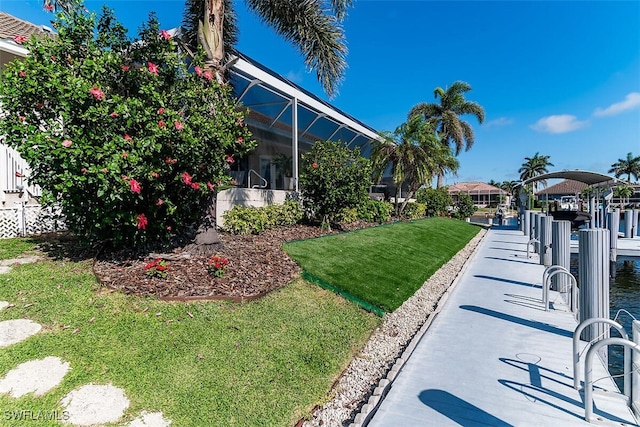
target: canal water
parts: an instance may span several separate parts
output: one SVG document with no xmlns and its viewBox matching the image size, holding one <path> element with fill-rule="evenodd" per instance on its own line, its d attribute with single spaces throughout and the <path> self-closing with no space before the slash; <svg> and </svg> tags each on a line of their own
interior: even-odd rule
<svg viewBox="0 0 640 427">
<path fill-rule="evenodd" d="M 632 321 L 635 319 L 640 320 L 640 258 L 636 257 L 619 257 L 615 265 L 615 277 L 610 278 L 610 317 L 620 323 L 630 335 L 632 332 Z M 623 373 L 623 350 L 622 346 L 611 346 L 609 349 L 609 368 L 611 373 L 615 378 L 618 387 L 622 390 L 622 379 L 618 377 Z M 575 275 L 579 286 L 578 267 L 578 259 L 577 254 L 571 254 L 571 272 Z M 611 336 L 619 336 L 616 331 L 612 330 Z"/>
</svg>

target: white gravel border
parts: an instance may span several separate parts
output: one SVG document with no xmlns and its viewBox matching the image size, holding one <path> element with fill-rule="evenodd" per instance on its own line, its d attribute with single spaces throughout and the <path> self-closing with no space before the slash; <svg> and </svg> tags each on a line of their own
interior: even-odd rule
<svg viewBox="0 0 640 427">
<path fill-rule="evenodd" d="M 339 380 L 333 391 L 333 399 L 313 413 L 313 418 L 304 423 L 303 427 L 336 426 L 347 426 L 358 427 L 367 424 L 398 373 L 448 297 L 458 278 L 486 233 L 483 228 L 472 240 L 449 261 L 431 276 L 416 293 L 392 313 L 385 315 L 381 327 L 376 329 L 360 354 L 354 358 Z"/>
</svg>

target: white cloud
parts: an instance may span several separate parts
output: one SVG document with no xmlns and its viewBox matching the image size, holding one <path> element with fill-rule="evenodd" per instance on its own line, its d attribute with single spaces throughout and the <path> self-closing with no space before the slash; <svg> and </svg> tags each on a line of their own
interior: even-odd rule
<svg viewBox="0 0 640 427">
<path fill-rule="evenodd" d="M 593 115 L 597 117 L 610 116 L 616 115 L 621 113 L 635 108 L 640 106 L 640 92 L 634 92 L 627 94 L 623 101 L 612 104 L 606 108 L 598 108 L 594 111 Z"/>
<path fill-rule="evenodd" d="M 570 132 L 587 126 L 588 122 L 586 121 L 580 121 L 573 115 L 564 114 L 562 115 L 553 115 L 542 118 L 530 127 L 537 131 L 541 132 L 557 134 Z"/>
<path fill-rule="evenodd" d="M 301 71 L 294 71 L 292 70 L 287 73 L 285 77 L 289 80 L 295 83 L 300 85 L 303 81 L 304 77 L 304 73 Z"/>
<path fill-rule="evenodd" d="M 483 126 L 488 128 L 491 127 L 499 127 L 509 125 L 515 122 L 514 121 L 514 120 L 510 118 L 504 117 L 499 117 L 499 118 L 486 122 L 485 122 Z"/>
</svg>

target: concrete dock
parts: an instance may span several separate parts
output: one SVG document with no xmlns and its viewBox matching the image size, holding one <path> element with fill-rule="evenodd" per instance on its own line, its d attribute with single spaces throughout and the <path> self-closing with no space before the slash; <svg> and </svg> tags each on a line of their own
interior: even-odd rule
<svg viewBox="0 0 640 427">
<path fill-rule="evenodd" d="M 557 292 L 551 291 L 552 311 L 543 311 L 541 281 L 544 267 L 539 265 L 537 255 L 527 259 L 527 238 L 518 230 L 490 229 L 480 244 L 442 309 L 422 337 L 368 424 L 372 427 L 395 426 L 576 426 L 592 425 L 584 420 L 583 392 L 573 389 L 572 338 L 577 322 Z M 600 359 L 596 357 L 593 370 L 596 387 L 594 414 L 603 420 L 599 425 L 638 425 L 634 417 Z"/>
</svg>

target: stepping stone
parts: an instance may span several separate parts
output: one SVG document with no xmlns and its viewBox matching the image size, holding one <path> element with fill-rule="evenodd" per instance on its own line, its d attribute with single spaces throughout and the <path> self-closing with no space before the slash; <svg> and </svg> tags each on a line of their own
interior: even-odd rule
<svg viewBox="0 0 640 427">
<path fill-rule="evenodd" d="M 0 260 L 0 274 L 8 273 L 11 269 L 11 265 L 32 263 L 37 261 L 40 259 L 36 256 L 26 256 L 10 259 L 4 260 Z"/>
<path fill-rule="evenodd" d="M 13 319 L 0 322 L 0 347 L 6 347 L 24 340 L 40 331 L 42 326 L 28 319 Z"/>
<path fill-rule="evenodd" d="M 138 417 L 128 424 L 128 427 L 166 427 L 170 426 L 171 422 L 170 420 L 165 420 L 163 416 L 162 412 L 148 413 L 144 411 Z"/>
<path fill-rule="evenodd" d="M 50 356 L 43 359 L 39 360 L 25 362 L 8 372 L 5 378 L 0 381 L 0 394 L 5 393 L 9 393 L 11 397 L 16 398 L 20 397 L 29 393 L 34 393 L 35 396 L 41 396 L 58 385 L 70 368 L 70 364 L 57 357 Z"/>
<path fill-rule="evenodd" d="M 8 302 L 4 301 L 0 301 L 0 310 L 1 310 L 9 306 L 11 304 Z"/>
<path fill-rule="evenodd" d="M 125 411 L 129 406 L 129 401 L 125 395 L 123 390 L 112 385 L 100 385 L 88 384 L 70 392 L 62 399 L 61 404 L 69 417 L 64 422 L 70 424 L 82 426 L 111 423 L 115 423 L 123 416 Z"/>
</svg>

